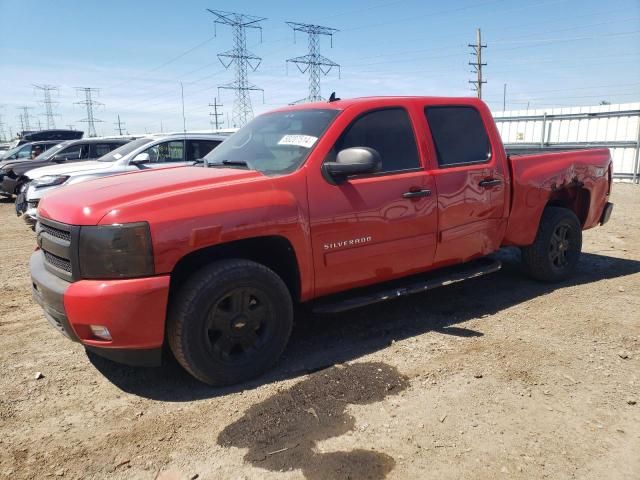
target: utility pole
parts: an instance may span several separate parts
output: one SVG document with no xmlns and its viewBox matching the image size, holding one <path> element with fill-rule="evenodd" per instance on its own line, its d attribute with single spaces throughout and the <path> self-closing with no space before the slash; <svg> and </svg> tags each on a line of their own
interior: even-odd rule
<svg viewBox="0 0 640 480">
<path fill-rule="evenodd" d="M 5 129 L 5 124 L 2 119 L 2 115 L 0 115 L 0 141 L 4 142 L 5 140 L 6 142 Z M 2 109 L 4 106 L 5 105 L 0 105 L 0 109 Z"/>
<path fill-rule="evenodd" d="M 503 112 L 506 111 L 506 100 L 507 84 L 505 83 L 503 87 Z"/>
<path fill-rule="evenodd" d="M 123 135 L 123 132 L 124 122 L 121 121 L 120 116 L 118 113 L 117 117 L 118 121 L 113 124 L 116 126 L 116 131 L 120 134 L 118 135 Z"/>
<path fill-rule="evenodd" d="M 81 92 L 84 93 L 85 99 L 84 101 L 75 102 L 75 104 L 84 105 L 86 108 L 86 118 L 79 120 L 80 122 L 87 123 L 88 137 L 96 137 L 97 135 L 95 127 L 95 123 L 103 121 L 94 117 L 94 106 L 102 106 L 105 104 L 95 101 L 93 98 L 93 93 L 98 94 L 99 89 L 88 87 L 76 87 L 77 92 Z"/>
<path fill-rule="evenodd" d="M 184 91 L 183 84 L 184 83 L 180 82 L 181 90 L 182 111 L 183 123 L 183 131 L 186 135 L 186 119 L 185 112 L 184 95 Z"/>
<path fill-rule="evenodd" d="M 21 106 L 17 108 L 23 112 L 20 116 L 20 120 L 22 129 L 22 131 L 29 131 L 31 128 L 30 123 L 30 119 L 31 115 L 29 114 L 29 110 L 30 110 L 34 107 L 23 106 Z"/>
<path fill-rule="evenodd" d="M 66 125 L 70 130 L 74 130 L 75 125 L 73 124 L 68 124 Z"/>
<path fill-rule="evenodd" d="M 209 113 L 211 120 L 212 128 L 215 123 L 215 131 L 219 130 L 221 122 L 220 123 L 219 117 L 223 116 L 223 112 L 218 112 L 218 107 L 222 107 L 224 105 L 217 103 L 217 97 L 214 98 L 214 102 L 213 104 L 209 104 L 210 107 L 213 107 L 214 111 L 213 113 Z"/>
<path fill-rule="evenodd" d="M 473 85 L 472 89 L 476 91 L 479 99 L 482 99 L 482 85 L 487 81 L 483 80 L 482 67 L 488 65 L 482 62 L 482 49 L 487 48 L 487 44 L 482 44 L 481 35 L 481 29 L 477 28 L 477 36 L 476 43 L 467 45 L 472 49 L 471 55 L 475 56 L 475 61 L 469 63 L 474 69 L 471 73 L 476 73 L 477 77 L 475 80 L 469 80 L 469 83 Z"/>
<path fill-rule="evenodd" d="M 59 87 L 45 84 L 43 85 L 37 85 L 33 84 L 34 88 L 42 91 L 43 95 L 43 104 L 45 108 L 45 113 L 47 125 L 47 129 L 55 129 L 55 121 L 54 119 L 55 115 L 53 111 L 53 106 L 59 102 L 52 101 L 51 96 L 51 92 L 59 92 L 58 88 Z"/>
<path fill-rule="evenodd" d="M 218 54 L 218 58 L 223 66 L 228 70 L 235 63 L 235 78 L 232 82 L 219 86 L 218 89 L 227 89 L 236 91 L 233 109 L 233 127 L 243 127 L 253 116 L 250 94 L 251 91 L 262 91 L 264 97 L 264 90 L 249 82 L 248 77 L 249 70 L 256 71 L 260 64 L 262 59 L 249 51 L 246 46 L 246 29 L 258 29 L 262 35 L 262 27 L 258 24 L 266 18 L 208 9 L 216 18 L 214 22 L 214 29 L 217 24 L 229 25 L 232 29 L 233 33 L 234 47 L 226 52 Z"/>
<path fill-rule="evenodd" d="M 308 102 L 322 101 L 320 82 L 321 75 L 326 76 L 336 66 L 340 73 L 340 65 L 327 58 L 320 54 L 320 38 L 322 35 L 329 36 L 331 40 L 331 47 L 333 47 L 333 34 L 339 30 L 323 26 L 291 22 L 285 22 L 293 29 L 295 42 L 295 32 L 302 32 L 308 34 L 308 52 L 306 55 L 292 58 L 286 60 L 288 66 L 289 62 L 294 63 L 302 74 L 308 73 L 309 77 L 309 88 L 307 98 L 295 103 L 308 101 Z"/>
<path fill-rule="evenodd" d="M 37 119 L 38 129 L 38 131 L 42 131 L 42 124 L 40 119 Z"/>
</svg>

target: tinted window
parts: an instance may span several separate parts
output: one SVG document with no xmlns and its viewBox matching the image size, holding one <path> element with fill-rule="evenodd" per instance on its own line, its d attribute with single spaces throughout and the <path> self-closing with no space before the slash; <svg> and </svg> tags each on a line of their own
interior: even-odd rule
<svg viewBox="0 0 640 480">
<path fill-rule="evenodd" d="M 82 152 L 82 145 L 72 145 L 56 153 L 55 156 L 59 156 L 65 159 L 69 160 L 80 159 Z"/>
<path fill-rule="evenodd" d="M 409 117 L 406 111 L 400 108 L 394 108 L 375 111 L 365 114 L 354 121 L 347 129 L 336 143 L 331 153 L 330 162 L 334 159 L 338 152 L 344 149 L 352 147 L 367 147 L 375 149 L 380 155 L 382 159 L 382 172 L 388 172 L 419 168 L 420 166 L 415 140 Z"/>
<path fill-rule="evenodd" d="M 186 161 L 192 161 L 197 160 L 202 158 L 206 155 L 218 145 L 222 142 L 218 141 L 206 140 L 189 140 L 188 143 L 187 157 Z"/>
<path fill-rule="evenodd" d="M 91 145 L 92 150 L 91 154 L 91 158 L 98 158 L 103 156 L 121 145 L 122 144 L 105 143 L 103 144 L 99 143 Z"/>
<path fill-rule="evenodd" d="M 490 157 L 490 143 L 481 117 L 478 111 L 471 107 L 428 107 L 425 112 L 438 157 L 438 165 L 447 166 L 472 163 L 480 163 L 488 161 Z"/>
<path fill-rule="evenodd" d="M 149 163 L 176 162 L 182 162 L 184 157 L 184 143 L 181 139 L 180 141 L 173 141 L 160 143 L 142 152 L 149 154 Z"/>
</svg>

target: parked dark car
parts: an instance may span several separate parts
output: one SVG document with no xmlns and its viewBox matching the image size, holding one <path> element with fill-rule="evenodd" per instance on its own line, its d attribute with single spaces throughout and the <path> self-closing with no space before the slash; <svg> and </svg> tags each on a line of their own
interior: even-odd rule
<svg viewBox="0 0 640 480">
<path fill-rule="evenodd" d="M 113 150 L 131 141 L 134 137 L 124 138 L 95 138 L 65 141 L 56 145 L 34 159 L 24 159 L 7 161 L 0 164 L 0 195 L 6 196 L 17 195 L 23 185 L 29 182 L 27 172 L 37 168 L 60 163 L 85 161 L 99 158 Z"/>
<path fill-rule="evenodd" d="M 50 129 L 48 130 L 44 130 L 29 132 L 22 132 L 18 141 L 17 145 L 21 145 L 29 142 L 40 141 L 54 141 L 58 143 L 62 141 L 69 140 L 81 139 L 84 133 L 83 131 L 62 129 Z"/>
</svg>

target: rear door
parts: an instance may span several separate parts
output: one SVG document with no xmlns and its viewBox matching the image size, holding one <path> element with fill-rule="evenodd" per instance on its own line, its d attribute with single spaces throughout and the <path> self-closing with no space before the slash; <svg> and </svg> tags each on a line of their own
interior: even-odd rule
<svg viewBox="0 0 640 480">
<path fill-rule="evenodd" d="M 506 226 L 505 210 L 506 192 L 504 164 L 501 152 L 493 152 L 485 124 L 479 111 L 473 106 L 462 105 L 458 106 L 431 106 L 425 108 L 425 114 L 437 161 L 433 173 L 438 193 L 438 242 L 435 259 L 435 263 L 451 263 L 464 261 L 493 252 L 499 248 Z"/>
<path fill-rule="evenodd" d="M 382 157 L 382 170 L 377 173 L 352 177 L 343 183 L 334 185 L 321 177 L 309 181 L 309 204 L 315 275 L 315 295 L 325 295 L 337 291 L 392 279 L 424 270 L 432 263 L 435 249 L 437 220 L 434 185 L 426 174 L 410 116 L 407 110 L 399 105 L 364 112 L 352 120 L 330 150 L 324 161 L 334 161 L 338 151 L 351 147 L 367 147 L 375 149 Z"/>
</svg>

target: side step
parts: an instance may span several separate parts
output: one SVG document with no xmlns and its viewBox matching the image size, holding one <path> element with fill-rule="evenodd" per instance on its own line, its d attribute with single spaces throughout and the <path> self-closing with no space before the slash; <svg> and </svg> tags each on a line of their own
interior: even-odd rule
<svg viewBox="0 0 640 480">
<path fill-rule="evenodd" d="M 402 296 L 418 293 L 482 276 L 500 270 L 502 265 L 500 261 L 492 258 L 485 257 L 467 263 L 433 271 L 428 273 L 413 276 L 375 286 L 357 289 L 323 298 L 313 303 L 312 312 L 320 314 L 328 314 L 341 312 L 381 302 Z"/>
</svg>

